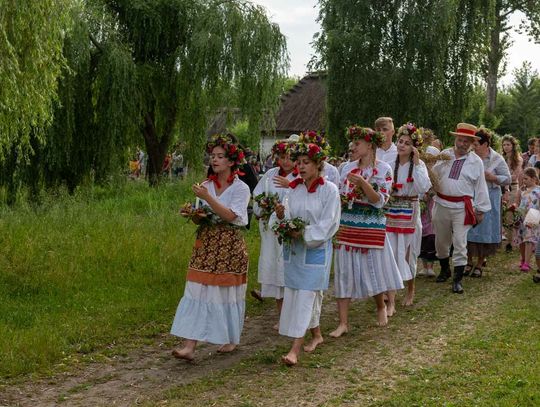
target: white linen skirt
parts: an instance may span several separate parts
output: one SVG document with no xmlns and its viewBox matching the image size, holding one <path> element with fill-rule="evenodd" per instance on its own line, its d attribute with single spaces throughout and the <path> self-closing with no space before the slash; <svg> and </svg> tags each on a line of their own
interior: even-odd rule
<svg viewBox="0 0 540 407">
<path fill-rule="evenodd" d="M 214 344 L 239 344 L 244 321 L 246 284 L 235 286 L 213 286 L 187 281 L 185 288 L 184 295 L 179 303 L 171 329 L 171 334 L 188 339 L 207 342 Z"/>
<path fill-rule="evenodd" d="M 416 277 L 417 259 L 420 253 L 422 233 L 421 223 L 419 227 L 417 221 L 415 232 L 411 234 L 395 233 L 387 233 L 387 237 L 389 241 L 397 265 L 403 281 L 408 281 Z M 408 256 L 408 262 L 407 259 L 407 251 L 409 251 Z"/>
<path fill-rule="evenodd" d="M 404 288 L 403 280 L 396 263 L 390 243 L 386 235 L 384 248 L 380 249 L 368 249 L 365 254 L 360 250 L 353 250 L 347 251 L 344 247 L 334 250 L 334 274 L 335 298 L 351 298 L 358 299 L 372 297 L 378 294 L 391 290 L 396 290 Z"/>
<path fill-rule="evenodd" d="M 283 299 L 284 295 L 284 287 L 271 284 L 263 284 L 265 283 L 261 284 L 261 296 L 265 298 L 268 298 Z"/>
<path fill-rule="evenodd" d="M 279 326 L 279 334 L 294 338 L 303 338 L 307 330 L 318 327 L 321 313 L 323 296 L 323 291 L 319 291 L 301 290 L 285 287 L 283 305 L 280 317 Z"/>
</svg>

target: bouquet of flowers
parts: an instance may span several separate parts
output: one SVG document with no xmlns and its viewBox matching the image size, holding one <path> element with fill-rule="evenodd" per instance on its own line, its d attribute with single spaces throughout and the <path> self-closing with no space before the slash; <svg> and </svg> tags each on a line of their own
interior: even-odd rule
<svg viewBox="0 0 540 407">
<path fill-rule="evenodd" d="M 297 217 L 292 219 L 285 219 L 275 222 L 272 229 L 277 236 L 278 242 L 281 244 L 285 243 L 290 244 L 293 239 L 291 235 L 292 232 L 304 232 L 305 227 L 308 223 L 301 218 Z"/>
<path fill-rule="evenodd" d="M 264 192 L 254 197 L 255 201 L 261 209 L 261 213 L 260 218 L 267 222 L 274 211 L 276 204 L 280 202 L 278 193 L 268 193 L 264 193 Z"/>
<path fill-rule="evenodd" d="M 363 191 L 359 186 L 355 186 L 353 190 L 347 190 L 347 192 L 340 194 L 342 209 L 347 209 L 351 210 L 355 201 L 359 201 L 366 195 Z M 379 192 L 379 185 L 374 182 L 371 185 L 375 192 Z"/>
<path fill-rule="evenodd" d="M 508 201 L 502 201 L 502 221 L 503 227 L 508 228 L 518 228 L 523 220 L 523 215 L 522 211 L 513 204 L 509 205 Z"/>
<path fill-rule="evenodd" d="M 211 208 L 207 206 L 202 206 L 198 207 L 190 202 L 186 202 L 180 210 L 180 215 L 188 219 L 188 221 L 191 220 L 195 223 L 201 225 L 214 225 L 221 222 L 221 218 L 213 212 Z"/>
</svg>

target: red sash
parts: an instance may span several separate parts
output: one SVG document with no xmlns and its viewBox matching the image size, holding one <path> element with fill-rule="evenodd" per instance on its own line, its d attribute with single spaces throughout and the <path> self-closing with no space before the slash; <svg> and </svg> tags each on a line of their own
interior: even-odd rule
<svg viewBox="0 0 540 407">
<path fill-rule="evenodd" d="M 465 206 L 465 216 L 464 225 L 475 225 L 477 222 L 472 203 L 472 198 L 469 196 L 450 196 L 444 195 L 438 192 L 437 193 L 438 197 L 447 201 L 452 202 L 464 202 Z"/>
</svg>

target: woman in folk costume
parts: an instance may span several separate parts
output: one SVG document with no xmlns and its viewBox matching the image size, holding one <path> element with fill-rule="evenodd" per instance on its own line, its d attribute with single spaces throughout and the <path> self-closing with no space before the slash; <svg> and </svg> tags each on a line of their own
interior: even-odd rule
<svg viewBox="0 0 540 407">
<path fill-rule="evenodd" d="M 385 140 L 383 135 L 368 128 L 354 126 L 347 128 L 347 136 L 354 143 L 353 147 L 359 156 L 358 165 L 350 170 L 340 188 L 342 203 L 342 213 L 339 230 L 336 236 L 336 246 L 334 262 L 334 278 L 340 325 L 329 335 L 339 337 L 348 331 L 348 311 L 351 299 L 373 297 L 377 305 L 377 319 L 380 326 L 387 325 L 387 312 L 383 297 L 385 292 L 403 288 L 403 282 L 393 255 L 391 246 L 386 233 L 386 219 L 383 207 L 387 203 L 392 185 L 392 170 L 388 164 L 376 159 L 375 150 Z"/>
<path fill-rule="evenodd" d="M 473 143 L 473 148 L 475 152 L 482 160 L 484 167 L 484 176 L 487 184 L 491 206 L 491 210 L 485 213 L 483 221 L 478 225 L 468 231 L 467 238 L 467 253 L 468 259 L 467 264 L 464 270 L 464 275 L 478 278 L 482 276 L 482 267 L 487 257 L 495 254 L 499 248 L 502 240 L 501 207 L 502 192 L 501 187 L 510 185 L 512 179 L 509 168 L 502 156 L 491 147 L 492 141 L 492 135 L 491 131 L 485 128 L 480 128 L 476 133 L 477 138 Z"/>
<path fill-rule="evenodd" d="M 509 168 L 511 176 L 511 183 L 506 189 L 506 191 L 503 195 L 503 204 L 506 209 L 516 202 L 516 199 L 523 170 L 523 159 L 521 154 L 518 140 L 510 135 L 505 135 L 502 139 L 502 155 L 506 162 Z M 514 217 L 512 211 L 507 210 L 503 212 L 503 224 L 506 224 L 504 232 L 506 236 L 507 242 L 505 249 L 507 253 L 512 251 L 512 242 L 516 229 L 513 225 L 514 223 Z"/>
<path fill-rule="evenodd" d="M 291 182 L 289 193 L 282 204 L 277 205 L 270 223 L 277 219 L 278 225 L 285 219 L 300 219 L 306 223 L 305 229 L 290 232 L 291 242 L 283 245 L 285 285 L 283 305 L 279 325 L 279 334 L 293 338 L 293 344 L 288 354 L 282 357 L 283 364 L 291 365 L 296 364 L 303 345 L 305 332 L 310 329 L 312 337 L 311 343 L 304 347 L 304 351 L 311 352 L 323 341 L 319 321 L 322 303 L 323 293 L 328 287 L 332 255 L 332 238 L 339 227 L 340 211 L 340 201 L 337 187 L 323 178 L 321 174 L 326 154 L 318 145 L 304 143 L 300 141 L 291 153 L 297 164 L 301 177 Z"/>
<path fill-rule="evenodd" d="M 316 132 L 317 131 L 309 130 L 300 134 L 299 139 L 302 143 L 311 143 L 319 146 L 324 153 L 329 156 L 331 148 L 326 139 L 321 134 Z M 333 183 L 337 186 L 339 186 L 339 180 L 340 176 L 337 168 L 329 163 L 325 160 L 322 164 L 321 176 L 325 179 Z"/>
<path fill-rule="evenodd" d="M 284 283 L 282 246 L 278 242 L 276 235 L 269 224 L 269 216 L 276 202 L 281 202 L 289 191 L 288 183 L 294 180 L 299 174 L 297 167 L 290 157 L 289 152 L 294 143 L 288 140 L 282 140 L 275 143 L 272 148 L 272 153 L 279 165 L 267 171 L 260 180 L 252 193 L 255 199 L 254 212 L 259 219 L 259 230 L 261 238 L 260 253 L 258 265 L 258 280 L 261 285 L 261 297 L 275 298 L 279 315 L 283 301 Z M 276 186 L 276 177 L 285 178 L 287 183 L 287 188 Z M 277 323 L 274 328 L 278 329 Z"/>
<path fill-rule="evenodd" d="M 249 187 L 238 178 L 238 166 L 244 162 L 244 153 L 233 141 L 229 135 L 216 135 L 206 144 L 213 172 L 205 182 L 193 185 L 192 189 L 202 205 L 210 208 L 214 214 L 215 221 L 210 224 L 202 224 L 197 231 L 197 236 L 189 265 L 184 295 L 179 304 L 171 330 L 173 335 L 185 338 L 184 348 L 172 350 L 175 357 L 189 360 L 193 360 L 197 342 L 202 341 L 222 345 L 218 352 L 231 352 L 239 342 L 243 326 L 245 309 L 245 296 L 248 266 L 247 248 L 240 228 L 247 224 L 247 208 L 250 197 Z"/>
<path fill-rule="evenodd" d="M 397 264 L 403 280 L 407 282 L 407 291 L 403 305 L 408 306 L 412 305 L 414 300 L 416 268 L 417 259 L 420 253 L 422 236 L 422 224 L 420 215 L 419 196 L 423 196 L 432 186 L 426 166 L 420 158 L 418 149 L 423 143 L 422 129 L 417 129 L 413 123 L 407 123 L 399 128 L 397 134 L 397 149 L 398 153 L 394 166 L 392 192 L 390 199 L 386 207 L 387 211 L 386 231 Z M 388 292 L 388 299 L 389 317 L 393 312 L 395 292 Z"/>
</svg>

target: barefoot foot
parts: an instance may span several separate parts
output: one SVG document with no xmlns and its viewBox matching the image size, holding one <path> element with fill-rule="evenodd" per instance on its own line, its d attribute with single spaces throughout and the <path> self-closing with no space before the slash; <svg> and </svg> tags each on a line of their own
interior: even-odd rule
<svg viewBox="0 0 540 407">
<path fill-rule="evenodd" d="M 335 338 L 338 338 L 344 334 L 348 333 L 348 325 L 344 324 L 339 324 L 337 328 L 328 335 Z"/>
<path fill-rule="evenodd" d="M 279 323 L 277 323 L 272 327 L 273 329 L 274 330 L 279 331 Z"/>
<path fill-rule="evenodd" d="M 315 336 L 317 337 L 313 337 L 310 343 L 305 346 L 304 347 L 304 351 L 310 353 L 308 352 L 313 352 L 317 347 L 319 345 L 323 343 L 324 341 L 322 336 Z"/>
<path fill-rule="evenodd" d="M 386 313 L 387 317 L 391 317 L 396 314 L 395 304 L 394 302 L 390 303 L 389 301 L 386 306 Z"/>
<path fill-rule="evenodd" d="M 232 344 L 224 344 L 226 345 L 222 345 L 217 351 L 217 352 L 222 353 L 229 353 L 235 350 L 236 349 L 236 345 Z"/>
<path fill-rule="evenodd" d="M 402 303 L 403 306 L 412 306 L 414 302 L 414 293 L 407 293 Z"/>
<path fill-rule="evenodd" d="M 172 355 L 176 358 L 178 359 L 182 359 L 188 361 L 193 361 L 194 357 L 194 350 L 185 348 L 181 349 L 175 349 L 172 351 Z"/>
<path fill-rule="evenodd" d="M 377 325 L 383 327 L 381 326 L 386 326 L 388 323 L 387 312 L 386 307 L 377 310 Z"/>
<path fill-rule="evenodd" d="M 293 366 L 297 364 L 298 360 L 297 361 L 297 356 L 294 354 L 289 354 L 285 356 L 282 356 L 281 359 L 282 363 L 286 365 L 287 366 Z"/>
</svg>

